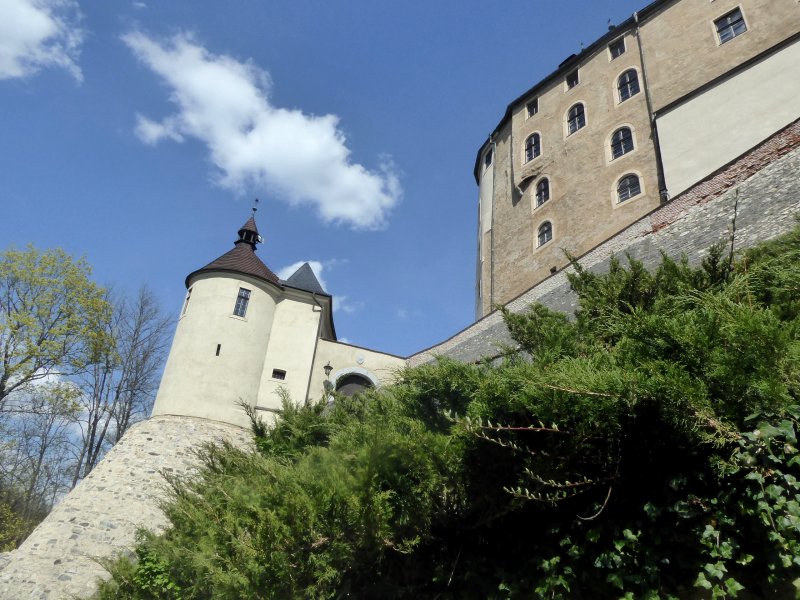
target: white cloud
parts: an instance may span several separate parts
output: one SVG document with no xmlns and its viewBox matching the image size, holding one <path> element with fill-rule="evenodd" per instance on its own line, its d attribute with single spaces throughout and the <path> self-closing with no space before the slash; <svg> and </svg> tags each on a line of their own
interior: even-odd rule
<svg viewBox="0 0 800 600">
<path fill-rule="evenodd" d="M 137 114 L 136 133 L 144 143 L 154 144 L 164 139 L 196 138 L 207 146 L 212 163 L 219 169 L 218 184 L 237 192 L 254 191 L 250 188 L 271 188 L 293 205 L 311 205 L 325 223 L 346 223 L 356 229 L 378 229 L 385 225 L 389 213 L 401 196 L 400 184 L 390 159 L 382 157 L 380 169 L 371 171 L 352 160 L 336 115 L 308 115 L 296 109 L 279 108 L 270 104 L 269 93 L 271 83 L 268 73 L 250 62 L 243 62 L 226 55 L 214 55 L 184 33 L 162 42 L 135 31 L 122 38 L 140 60 L 162 78 L 171 91 L 170 99 L 177 108 L 177 113 L 157 121 Z"/>
<path fill-rule="evenodd" d="M 76 63 L 83 38 L 83 31 L 79 25 L 81 16 L 78 5 L 74 0 L 0 0 L 0 79 L 23 78 L 33 75 L 42 68 L 55 67 L 66 69 L 77 81 L 82 81 L 82 72 Z"/>
</svg>

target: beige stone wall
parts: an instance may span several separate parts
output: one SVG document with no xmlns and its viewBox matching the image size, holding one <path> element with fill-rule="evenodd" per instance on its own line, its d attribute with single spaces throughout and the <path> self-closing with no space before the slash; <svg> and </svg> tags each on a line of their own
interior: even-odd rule
<svg viewBox="0 0 800 600">
<path fill-rule="evenodd" d="M 800 31 L 800 3 L 794 0 L 682 0 L 670 4 L 641 24 L 641 35 L 654 109 L 657 111 L 668 104 Z M 719 43 L 713 21 L 738 7 L 742 9 L 748 31 L 723 44 Z"/>
<path fill-rule="evenodd" d="M 636 38 L 629 34 L 624 36 L 627 52 L 612 60 L 605 46 L 578 64 L 580 83 L 569 90 L 562 78 L 513 106 L 511 120 L 495 136 L 497 147 L 494 171 L 494 195 L 491 236 L 484 236 L 483 267 L 484 291 L 489 280 L 491 293 L 483 292 L 482 310 L 485 315 L 495 305 L 507 302 L 550 274 L 552 266 L 561 270 L 567 263 L 563 250 L 580 255 L 659 205 L 658 183 Z M 613 132 L 624 125 L 632 129 L 635 150 L 616 159 L 611 158 L 610 139 Z M 623 203 L 616 202 L 616 183 L 629 172 L 639 175 L 643 193 Z M 627 69 L 637 69 L 642 91 L 621 103 L 617 91 L 617 80 Z M 584 103 L 587 125 L 570 135 L 567 130 L 567 113 L 577 102 Z M 525 161 L 525 140 L 534 132 L 541 136 L 542 154 L 530 161 Z M 536 208 L 535 195 L 537 183 L 546 176 L 550 183 L 550 200 Z M 537 231 L 545 221 L 553 225 L 553 240 L 541 247 L 537 247 Z M 539 113 L 529 117 L 525 104 L 538 96 Z M 482 180 L 480 194 L 482 200 L 485 194 Z M 482 207 L 482 216 L 489 211 Z"/>
</svg>

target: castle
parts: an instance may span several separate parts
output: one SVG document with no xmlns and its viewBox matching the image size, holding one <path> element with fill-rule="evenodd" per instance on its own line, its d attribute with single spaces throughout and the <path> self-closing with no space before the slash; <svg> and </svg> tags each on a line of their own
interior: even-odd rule
<svg viewBox="0 0 800 600">
<path fill-rule="evenodd" d="M 656 0 L 559 65 L 557 69 L 509 104 L 502 118 L 478 152 L 474 172 L 479 188 L 476 316 L 480 318 L 569 264 L 563 250 L 579 257 L 667 202 L 800 117 L 800 5 L 794 0 Z"/>
<path fill-rule="evenodd" d="M 800 5 L 794 0 L 657 0 L 611 30 L 510 104 L 498 126 L 478 151 L 474 172 L 479 188 L 476 323 L 433 347 L 404 358 L 337 342 L 330 298 L 307 264 L 283 282 L 255 254 L 261 239 L 253 217 L 240 228 L 232 249 L 186 277 L 187 292 L 151 418 L 132 427 L 88 477 L 78 485 L 16 551 L 0 556 L 0 598 L 58 598 L 91 594 L 95 578 L 105 573 L 95 560 L 131 548 L 137 526 L 158 530 L 167 525 L 157 505 L 164 493 L 159 473 L 188 474 L 198 467 L 192 449 L 203 442 L 225 440 L 245 448 L 250 442 L 242 402 L 267 413 L 280 409 L 282 388 L 296 401 L 316 400 L 334 389 L 346 394 L 390 381 L 395 369 L 433 361 L 438 354 L 468 362 L 498 355 L 498 345 L 509 341 L 496 304 L 521 312 L 533 301 L 569 313 L 577 307 L 565 275 L 570 271 L 565 249 L 587 268 L 603 271 L 612 256 L 625 253 L 653 267 L 664 253 L 698 262 L 712 242 L 735 237 L 736 247 L 747 247 L 793 228 L 800 205 Z"/>
</svg>

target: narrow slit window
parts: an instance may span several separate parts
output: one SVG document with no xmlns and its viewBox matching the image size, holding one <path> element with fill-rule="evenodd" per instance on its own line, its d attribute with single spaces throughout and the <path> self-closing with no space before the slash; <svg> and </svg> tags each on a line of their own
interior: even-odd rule
<svg viewBox="0 0 800 600">
<path fill-rule="evenodd" d="M 216 356 L 220 356 L 221 350 L 221 344 L 217 344 L 216 348 L 216 352 L 215 354 Z"/>
<path fill-rule="evenodd" d="M 251 291 L 245 288 L 240 288 L 237 298 L 233 313 L 235 316 L 244 317 L 246 314 L 249 302 Z"/>
</svg>

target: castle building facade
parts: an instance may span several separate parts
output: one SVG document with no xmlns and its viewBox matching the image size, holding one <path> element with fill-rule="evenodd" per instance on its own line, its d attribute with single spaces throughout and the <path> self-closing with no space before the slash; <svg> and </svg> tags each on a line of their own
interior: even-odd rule
<svg viewBox="0 0 800 600">
<path fill-rule="evenodd" d="M 484 316 L 565 267 L 568 257 L 586 253 L 726 165 L 800 116 L 800 4 L 795 0 L 657 0 L 609 31 L 509 104 L 499 124 L 478 151 L 474 172 L 479 189 L 476 319 Z"/>
<path fill-rule="evenodd" d="M 295 402 L 319 400 L 330 390 L 348 393 L 379 385 L 406 363 L 402 358 L 337 341 L 333 319 L 333 299 L 320 285 L 307 262 L 285 281 L 280 280 L 255 253 L 261 239 L 253 216 L 239 230 L 233 249 L 187 276 L 185 282 L 187 292 L 180 314 L 173 342 L 153 409 L 152 415 L 180 415 L 204 418 L 247 427 L 250 423 L 240 404 L 246 404 L 258 410 L 275 411 L 280 410 L 282 389 Z"/>
</svg>

